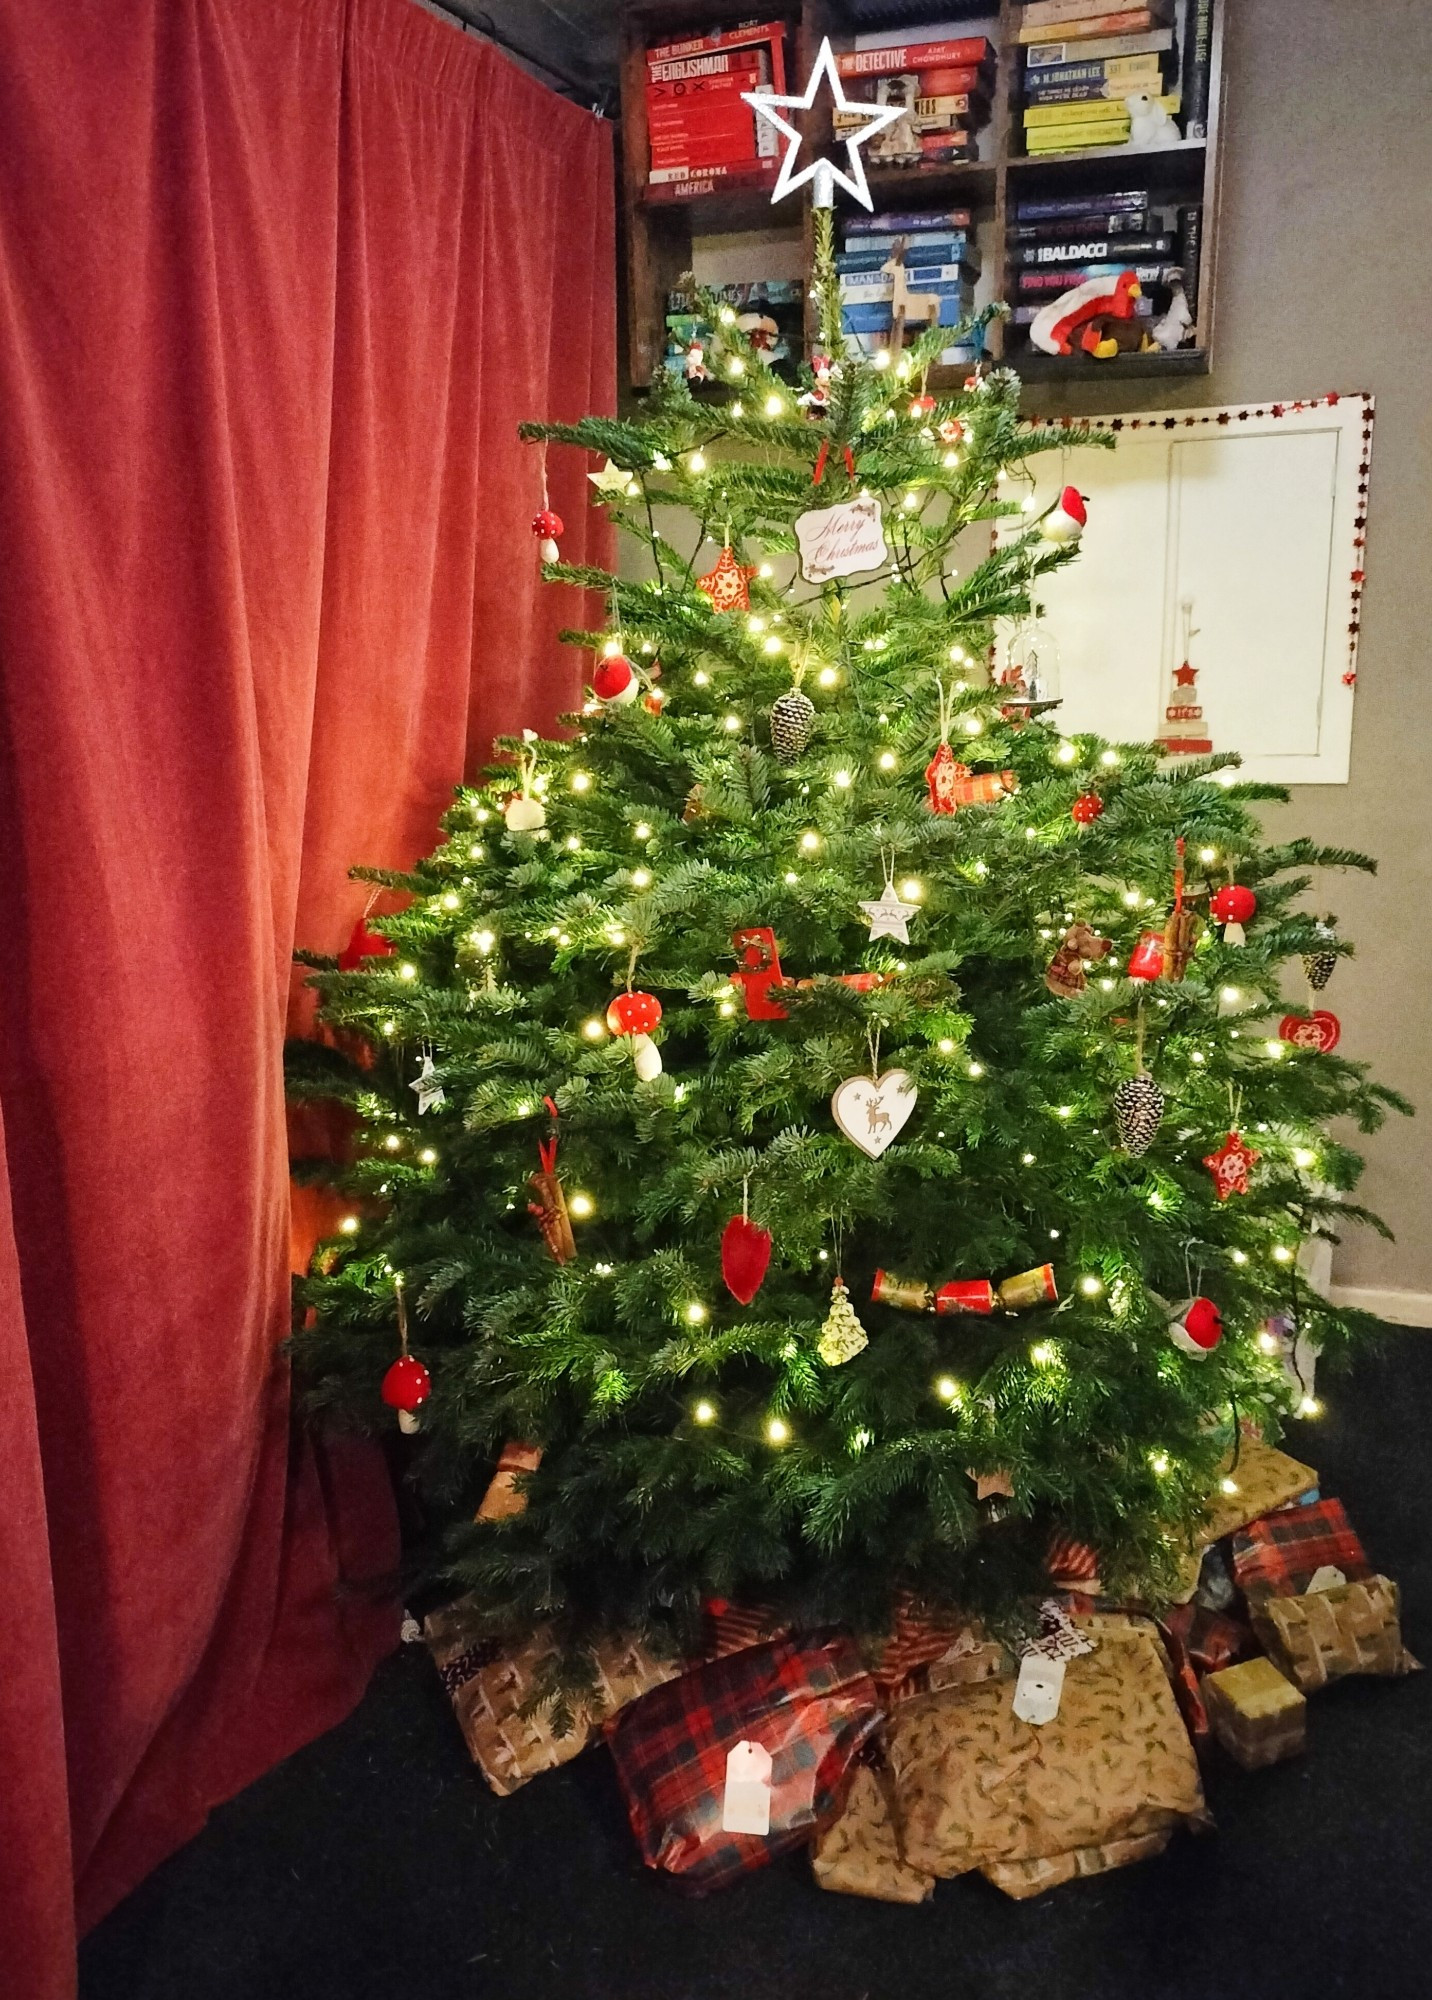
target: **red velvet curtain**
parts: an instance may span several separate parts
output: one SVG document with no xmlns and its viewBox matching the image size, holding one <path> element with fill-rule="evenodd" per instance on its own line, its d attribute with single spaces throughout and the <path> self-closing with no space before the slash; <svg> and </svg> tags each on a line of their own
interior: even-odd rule
<svg viewBox="0 0 1432 2000">
<path fill-rule="evenodd" d="M 554 632 L 588 607 L 539 585 L 529 519 L 540 502 L 541 458 L 514 435 L 519 419 L 613 406 L 612 190 L 609 131 L 408 0 L 0 0 L 0 1142 L 0 1772 L 0 1984 L 33 2000 L 72 1991 L 74 1938 L 235 1789 L 348 1710 L 393 1634 L 393 1612 L 349 1586 L 392 1562 L 392 1505 L 376 1455 L 291 1439 L 286 1371 L 288 1209 L 280 1055 L 293 943 L 336 949 L 364 900 L 345 872 L 354 859 L 402 865 L 428 846 L 452 786 L 497 731 L 549 724 L 576 692 Z M 577 464 L 552 464 L 552 493 L 573 559 L 606 555 Z"/>
</svg>

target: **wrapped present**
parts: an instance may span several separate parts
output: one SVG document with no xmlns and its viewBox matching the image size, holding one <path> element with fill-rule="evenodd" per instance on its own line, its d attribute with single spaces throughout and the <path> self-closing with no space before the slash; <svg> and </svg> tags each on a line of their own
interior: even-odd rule
<svg viewBox="0 0 1432 2000">
<path fill-rule="evenodd" d="M 1015 1900 L 1025 1900 L 1080 1877 L 1095 1875 L 1162 1854 L 1172 1836 L 1172 1828 L 1149 1834 L 1105 1843 L 1098 1846 L 1081 1848 L 1052 1857 L 990 1864 L 981 1871 L 985 1878 Z"/>
<path fill-rule="evenodd" d="M 702 1665 L 623 1710 L 608 1735 L 635 1835 L 646 1865 L 668 1871 L 698 1893 L 712 1890 L 804 1843 L 840 1807 L 855 1759 L 880 1724 L 877 1693 L 853 1639 L 829 1636 L 805 1641 L 781 1639 Z M 726 1830 L 727 1757 L 747 1744 L 770 1757 L 767 1832 Z"/>
<path fill-rule="evenodd" d="M 907 1590 L 896 1594 L 892 1632 L 879 1645 L 870 1669 L 878 1691 L 886 1706 L 941 1687 L 971 1684 L 1004 1671 L 1008 1658 L 1002 1645 L 988 1638 L 981 1623 L 956 1610 L 921 1606 Z"/>
<path fill-rule="evenodd" d="M 518 1480 L 539 1470 L 543 1455 L 542 1448 L 509 1441 L 502 1451 L 497 1467 L 480 1503 L 475 1518 L 479 1520 L 490 1521 L 512 1518 L 524 1512 L 527 1504 L 525 1493 Z"/>
<path fill-rule="evenodd" d="M 784 1633 L 781 1615 L 772 1604 L 757 1602 L 737 1603 L 713 1596 L 702 1603 L 701 1657 L 705 1660 L 715 1660 L 763 1643 Z"/>
<path fill-rule="evenodd" d="M 1161 1593 L 1165 1600 L 1178 1605 L 1192 1600 L 1198 1589 L 1205 1550 L 1256 1518 L 1316 1490 L 1317 1472 L 1254 1436 L 1243 1436 L 1237 1453 L 1224 1462 L 1204 1519 L 1188 1546 L 1178 1551 L 1178 1579 Z M 1233 1492 L 1223 1491 L 1224 1480 L 1232 1484 Z"/>
<path fill-rule="evenodd" d="M 1217 1671 L 1234 1664 L 1256 1650 L 1250 1630 L 1245 1623 L 1224 1613 L 1209 1610 L 1196 1602 L 1170 1608 L 1159 1621 L 1160 1629 L 1171 1651 L 1175 1644 L 1184 1651 L 1193 1667 L 1201 1674 Z"/>
<path fill-rule="evenodd" d="M 888 1747 L 903 1858 L 914 1869 L 941 1877 L 1077 1856 L 1081 1851 L 1166 1834 L 1179 1824 L 1207 1824 L 1196 1759 L 1175 1703 L 1161 1646 L 1148 1621 L 1109 1615 L 1074 1622 L 1097 1642 L 1093 1650 L 1065 1661 L 1057 1714 L 1038 1726 L 1020 1720 L 1011 1707 L 1014 1684 L 1007 1678 L 935 1693 L 897 1708 L 889 1724 Z"/>
<path fill-rule="evenodd" d="M 1220 1743 L 1243 1768 L 1258 1768 L 1302 1753 L 1305 1747 L 1306 1700 L 1267 1658 L 1256 1658 L 1208 1675 L 1201 1686 L 1212 1726 Z"/>
<path fill-rule="evenodd" d="M 1270 1659 L 1297 1688 L 1308 1693 L 1350 1674 L 1401 1675 L 1416 1666 L 1401 1644 L 1398 1585 L 1380 1574 L 1364 1582 L 1351 1582 L 1297 1596 L 1267 1596 L 1251 1602 L 1253 1626 Z"/>
<path fill-rule="evenodd" d="M 1307 1591 L 1320 1570 L 1335 1568 L 1346 1582 L 1366 1581 L 1373 1573 L 1360 1542 L 1339 1499 L 1324 1499 L 1310 1505 L 1287 1507 L 1250 1522 L 1233 1537 L 1233 1564 L 1236 1581 L 1250 1601 L 1263 1597 L 1297 1595 Z"/>
<path fill-rule="evenodd" d="M 475 1598 L 467 1597 L 428 1616 L 423 1631 L 474 1761 L 495 1793 L 508 1796 L 533 1777 L 572 1760 L 598 1735 L 605 1720 L 623 1707 L 680 1672 L 679 1662 L 657 1659 L 635 1642 L 602 1641 L 592 1648 L 595 1687 L 590 1697 L 570 1704 L 570 1726 L 559 1730 L 555 1700 L 539 1701 L 531 1714 L 522 1712 L 549 1685 L 560 1648 L 545 1627 L 517 1646 L 483 1636 Z"/>
<path fill-rule="evenodd" d="M 819 1887 L 831 1892 L 909 1904 L 924 1902 L 932 1895 L 936 1878 L 908 1865 L 901 1856 L 890 1800 L 888 1773 L 864 1763 L 856 1770 L 843 1812 L 816 1837 L 811 1866 Z"/>
</svg>

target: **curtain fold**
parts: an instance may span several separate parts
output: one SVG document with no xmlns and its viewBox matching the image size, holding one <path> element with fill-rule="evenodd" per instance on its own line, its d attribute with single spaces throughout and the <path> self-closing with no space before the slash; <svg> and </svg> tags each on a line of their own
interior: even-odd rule
<svg viewBox="0 0 1432 2000">
<path fill-rule="evenodd" d="M 280 1055 L 294 945 L 335 950 L 364 903 L 349 864 L 405 865 L 428 847 L 452 787 L 500 730 L 549 726 L 576 691 L 554 633 L 589 614 L 574 593 L 541 590 L 529 523 L 541 493 L 540 455 L 515 437 L 523 416 L 569 417 L 614 403 L 610 132 L 408 0 L 78 0 L 64 10 L 0 3 L 0 660 L 0 1107 L 8 1166 L 0 1179 L 0 1532 L 8 1597 L 25 1615 L 0 1623 L 0 1767 L 27 1779 L 0 1789 L 0 1964 L 28 2000 L 71 1991 L 74 1922 L 91 1923 L 230 1793 L 349 1709 L 394 1633 L 393 1608 L 350 1586 L 392 1564 L 392 1504 L 377 1454 L 291 1437 L 285 1364 L 289 1218 Z M 607 553 L 577 465 L 553 466 L 552 495 L 576 561 Z"/>
</svg>

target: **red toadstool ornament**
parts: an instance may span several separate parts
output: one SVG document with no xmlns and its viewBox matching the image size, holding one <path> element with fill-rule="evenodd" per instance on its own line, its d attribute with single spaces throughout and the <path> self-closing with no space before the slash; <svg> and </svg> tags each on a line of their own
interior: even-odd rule
<svg viewBox="0 0 1432 2000">
<path fill-rule="evenodd" d="M 602 656 L 593 674 L 592 681 L 593 694 L 606 706 L 625 706 L 635 700 L 640 689 L 636 673 L 631 661 L 623 654 L 618 652 Z"/>
<path fill-rule="evenodd" d="M 1168 1323 L 1169 1336 L 1180 1350 L 1196 1359 L 1204 1359 L 1218 1346 L 1223 1334 L 1221 1311 L 1213 1301 L 1203 1296 L 1196 1296 L 1176 1308 Z"/>
<path fill-rule="evenodd" d="M 932 413 L 936 407 L 936 397 L 926 392 L 916 395 L 912 400 L 909 407 L 909 413 L 912 418 L 917 418 Z"/>
<path fill-rule="evenodd" d="M 429 1399 L 431 1392 L 431 1378 L 425 1364 L 405 1353 L 392 1363 L 383 1377 L 380 1392 L 383 1401 L 397 1411 L 400 1428 L 409 1435 L 418 1429 L 417 1411 Z"/>
<path fill-rule="evenodd" d="M 1215 892 L 1210 901 L 1210 913 L 1213 919 L 1224 926 L 1223 942 L 1239 946 L 1246 942 L 1243 926 L 1255 915 L 1258 905 L 1255 893 L 1243 885 L 1231 883 Z"/>
<path fill-rule="evenodd" d="M 1105 811 L 1104 803 L 1097 793 L 1087 792 L 1077 797 L 1071 807 L 1071 816 L 1078 825 L 1089 825 Z"/>
<path fill-rule="evenodd" d="M 641 1081 L 650 1082 L 663 1071 L 660 1051 L 650 1039 L 650 1032 L 662 1019 L 662 1007 L 654 995 L 640 991 L 630 991 L 616 996 L 609 1006 L 606 1015 L 607 1025 L 613 1035 L 630 1037 L 636 1074 Z"/>
<path fill-rule="evenodd" d="M 1087 502 L 1074 486 L 1070 485 L 1064 488 L 1056 504 L 1039 524 L 1039 532 L 1043 539 L 1058 546 L 1065 546 L 1077 543 L 1087 523 Z"/>
<path fill-rule="evenodd" d="M 551 508 L 545 507 L 532 518 L 532 531 L 539 540 L 539 553 L 543 563 L 556 563 L 560 555 L 557 539 L 564 531 L 564 525 L 560 517 Z"/>
</svg>

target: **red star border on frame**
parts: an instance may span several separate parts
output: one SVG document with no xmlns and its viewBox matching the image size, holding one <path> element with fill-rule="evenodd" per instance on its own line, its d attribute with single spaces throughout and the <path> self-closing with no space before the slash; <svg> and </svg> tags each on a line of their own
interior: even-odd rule
<svg viewBox="0 0 1432 2000">
<path fill-rule="evenodd" d="M 715 611 L 750 610 L 748 582 L 757 573 L 756 566 L 738 564 L 731 547 L 728 543 L 722 549 L 714 568 L 696 580 L 696 586 L 709 600 Z"/>
<path fill-rule="evenodd" d="M 1223 1147 L 1216 1152 L 1204 1157 L 1203 1163 L 1213 1176 L 1219 1201 L 1227 1200 L 1234 1193 L 1244 1194 L 1248 1192 L 1250 1170 L 1260 1157 L 1258 1152 L 1247 1147 L 1237 1131 L 1230 1131 Z"/>
</svg>

